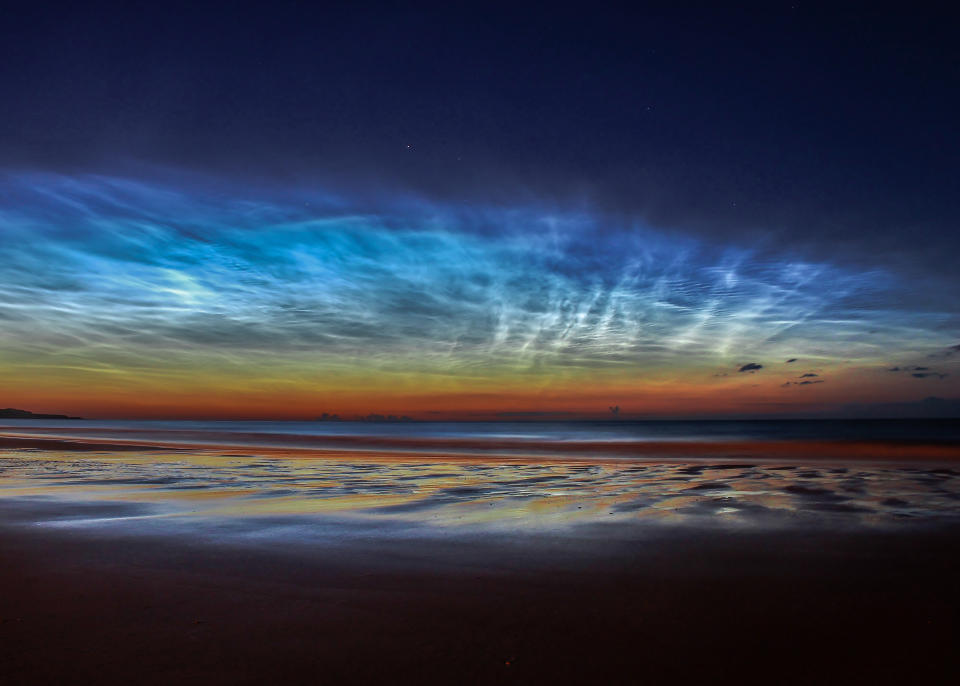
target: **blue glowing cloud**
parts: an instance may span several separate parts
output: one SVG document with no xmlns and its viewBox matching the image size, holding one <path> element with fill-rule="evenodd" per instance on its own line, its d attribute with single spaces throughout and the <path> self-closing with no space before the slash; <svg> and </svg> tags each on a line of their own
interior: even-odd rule
<svg viewBox="0 0 960 686">
<path fill-rule="evenodd" d="M 765 368 L 761 380 L 775 367 L 799 357 L 821 369 L 833 365 L 883 369 L 891 363 L 915 359 L 956 342 L 958 313 L 903 308 L 896 294 L 905 287 L 893 272 L 845 270 L 829 264 L 760 256 L 748 248 L 710 244 L 640 226 L 610 226 L 601 214 L 555 214 L 538 207 L 463 211 L 408 199 L 370 213 L 344 199 L 314 194 L 295 197 L 163 185 L 112 178 L 12 174 L 3 180 L 0 207 L 0 352 L 8 364 L 80 370 L 105 381 L 117 371 L 171 376 L 204 364 L 241 374 L 253 364 L 281 376 L 298 374 L 297 369 L 411 371 L 469 380 L 499 374 L 548 378 L 582 372 L 704 380 L 722 377 L 718 372 Z M 784 379 L 769 377 L 769 385 L 779 388 Z"/>
</svg>

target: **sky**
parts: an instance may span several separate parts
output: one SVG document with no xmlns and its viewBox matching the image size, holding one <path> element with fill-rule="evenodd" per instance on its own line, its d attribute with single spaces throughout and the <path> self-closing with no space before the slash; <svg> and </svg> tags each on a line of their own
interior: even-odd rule
<svg viewBox="0 0 960 686">
<path fill-rule="evenodd" d="M 953 124 L 960 60 L 947 17 L 934 10 L 830 9 L 802 3 L 768 3 L 760 10 L 635 5 L 630 11 L 591 7 L 531 9 L 495 4 L 411 9 L 388 5 L 277 3 L 266 6 L 21 6 L 0 27 L 0 370 L 0 405 L 91 417 L 306 418 L 321 415 L 404 414 L 420 419 L 476 419 L 809 416 L 918 416 L 960 413 L 960 363 L 958 135 Z"/>
</svg>

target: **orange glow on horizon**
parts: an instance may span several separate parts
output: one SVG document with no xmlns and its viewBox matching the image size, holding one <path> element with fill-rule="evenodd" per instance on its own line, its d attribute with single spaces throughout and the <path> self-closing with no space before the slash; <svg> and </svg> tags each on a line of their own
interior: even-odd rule
<svg viewBox="0 0 960 686">
<path fill-rule="evenodd" d="M 479 380 L 435 383 L 432 389 L 427 378 L 416 390 L 406 383 L 388 383 L 377 389 L 369 378 L 360 377 L 325 388 L 300 381 L 270 380 L 258 385 L 227 378 L 199 378 L 179 388 L 168 382 L 143 379 L 112 388 L 50 383 L 22 387 L 5 397 L 3 405 L 43 413 L 54 413 L 93 418 L 197 419 L 313 419 L 326 412 L 348 420 L 373 414 L 407 416 L 417 420 L 498 420 L 511 419 L 589 419 L 745 415 L 776 415 L 785 413 L 820 412 L 859 402 L 894 401 L 904 393 L 898 379 L 861 369 L 834 371 L 831 382 L 805 388 L 783 389 L 768 383 L 760 386 L 752 374 L 726 379 L 701 378 L 695 381 L 665 378 L 640 381 L 607 378 L 554 380 L 538 388 L 524 379 Z M 616 416 L 608 408 L 620 406 Z"/>
</svg>

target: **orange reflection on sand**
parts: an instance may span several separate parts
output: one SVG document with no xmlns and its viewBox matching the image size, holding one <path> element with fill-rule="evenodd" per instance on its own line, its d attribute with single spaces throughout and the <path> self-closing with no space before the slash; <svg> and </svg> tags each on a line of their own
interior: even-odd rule
<svg viewBox="0 0 960 686">
<path fill-rule="evenodd" d="M 782 460 L 745 462 L 693 460 L 542 458 L 515 456 L 377 454 L 278 450 L 259 450 L 238 454 L 209 449 L 192 451 L 0 451 L 4 479 L 0 484 L 0 499 L 46 498 L 66 502 L 122 502 L 143 504 L 159 517 L 263 518 L 336 516 L 361 521 L 390 521 L 434 527 L 543 528 L 594 522 L 703 521 L 764 525 L 795 521 L 885 523 L 902 520 L 959 516 L 960 472 L 939 465 L 834 462 L 819 460 L 789 464 Z"/>
</svg>

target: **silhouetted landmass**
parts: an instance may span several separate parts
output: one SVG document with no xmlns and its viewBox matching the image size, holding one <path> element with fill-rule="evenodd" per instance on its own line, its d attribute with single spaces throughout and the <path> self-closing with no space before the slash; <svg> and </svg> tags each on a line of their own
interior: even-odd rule
<svg viewBox="0 0 960 686">
<path fill-rule="evenodd" d="M 83 419 L 80 417 L 75 417 L 59 414 L 39 414 L 24 410 L 11 408 L 0 409 L 0 418 L 7 419 Z"/>
<path fill-rule="evenodd" d="M 326 422 L 331 421 L 337 422 L 342 421 L 338 414 L 331 414 L 324 412 L 322 415 L 316 418 L 316 421 Z"/>
</svg>

